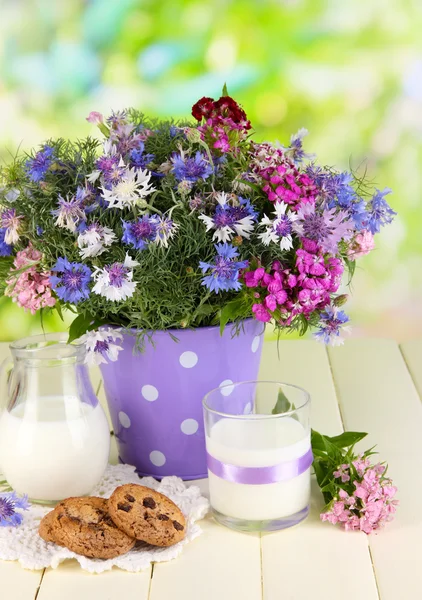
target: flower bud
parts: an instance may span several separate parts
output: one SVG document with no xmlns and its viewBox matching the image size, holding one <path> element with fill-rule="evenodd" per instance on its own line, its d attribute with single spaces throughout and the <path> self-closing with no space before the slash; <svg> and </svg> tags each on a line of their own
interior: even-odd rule
<svg viewBox="0 0 422 600">
<path fill-rule="evenodd" d="M 197 129 L 193 128 L 185 128 L 184 131 L 185 134 L 187 139 L 190 143 L 199 143 L 201 140 L 201 134 Z"/>
<path fill-rule="evenodd" d="M 347 301 L 348 300 L 348 296 L 347 294 L 343 294 L 336 297 L 333 302 L 334 306 L 339 307 L 343 306 Z"/>
<path fill-rule="evenodd" d="M 102 114 L 98 112 L 94 111 L 91 111 L 86 119 L 89 123 L 91 123 L 97 125 L 104 123 L 104 118 Z"/>
</svg>

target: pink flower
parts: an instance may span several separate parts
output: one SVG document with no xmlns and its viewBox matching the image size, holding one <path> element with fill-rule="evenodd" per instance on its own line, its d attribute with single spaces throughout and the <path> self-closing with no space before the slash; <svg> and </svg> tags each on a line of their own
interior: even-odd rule
<svg viewBox="0 0 422 600">
<path fill-rule="evenodd" d="M 350 480 L 349 469 L 349 465 L 345 464 L 342 464 L 333 474 L 335 478 L 341 478 L 341 481 L 344 483 Z"/>
<path fill-rule="evenodd" d="M 246 286 L 251 288 L 256 287 L 258 286 L 260 281 L 264 276 L 265 272 L 264 268 L 261 267 L 253 271 L 251 271 L 245 272 L 244 277 Z"/>
<path fill-rule="evenodd" d="M 14 269 L 11 270 L 11 275 L 7 280 L 8 287 L 6 288 L 5 295 L 10 296 L 17 305 L 34 314 L 41 308 L 46 307 L 51 307 L 55 305 L 56 300 L 52 295 L 52 291 L 50 285 L 50 271 L 38 271 L 40 260 L 43 258 L 41 253 L 29 245 L 26 249 L 18 252 L 14 261 Z M 20 274 L 14 274 L 14 271 L 25 269 Z"/>
<path fill-rule="evenodd" d="M 364 231 L 356 235 L 348 251 L 348 255 L 349 259 L 354 260 L 363 256 L 367 254 L 375 248 L 374 238 L 373 234 L 369 231 Z"/>
<path fill-rule="evenodd" d="M 97 125 L 104 123 L 104 118 L 102 114 L 98 112 L 94 111 L 91 111 L 86 119 L 89 123 L 91 123 Z"/>
<path fill-rule="evenodd" d="M 271 320 L 271 316 L 267 309 L 261 304 L 254 304 L 252 307 L 252 311 L 255 315 L 256 319 L 263 322 L 268 322 Z"/>
<path fill-rule="evenodd" d="M 398 502 L 394 497 L 398 489 L 393 486 L 391 480 L 384 476 L 385 467 L 379 464 L 371 465 L 369 459 L 360 456 L 352 463 L 358 472 L 358 479 L 353 482 L 354 489 L 351 496 L 344 488 L 339 488 L 326 510 L 321 516 L 322 520 L 335 524 L 340 523 L 346 531 L 353 530 L 360 530 L 369 535 L 372 531 L 382 528 L 384 524 L 392 519 Z M 334 479 L 342 478 L 343 474 L 350 471 L 349 465 L 343 464 L 333 473 Z M 348 483 L 349 479 L 341 480 L 343 484 Z"/>
<path fill-rule="evenodd" d="M 363 459 L 361 455 L 352 463 L 356 470 L 358 474 L 358 475 L 362 476 L 367 468 L 370 466 L 370 462 L 368 458 Z"/>
</svg>

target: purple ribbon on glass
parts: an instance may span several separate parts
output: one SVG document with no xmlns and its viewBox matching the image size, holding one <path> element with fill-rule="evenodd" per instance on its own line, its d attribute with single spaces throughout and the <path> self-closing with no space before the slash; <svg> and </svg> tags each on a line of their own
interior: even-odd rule
<svg viewBox="0 0 422 600">
<path fill-rule="evenodd" d="M 296 459 L 265 467 L 242 467 L 222 462 L 207 453 L 207 461 L 208 469 L 215 475 L 221 478 L 235 483 L 255 485 L 274 483 L 291 479 L 303 473 L 311 466 L 313 459 L 312 449 L 310 448 L 305 454 Z"/>
</svg>

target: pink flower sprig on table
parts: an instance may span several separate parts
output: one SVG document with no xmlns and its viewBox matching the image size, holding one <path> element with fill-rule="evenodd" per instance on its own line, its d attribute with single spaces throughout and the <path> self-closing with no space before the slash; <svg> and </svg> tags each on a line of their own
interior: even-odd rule
<svg viewBox="0 0 422 600">
<path fill-rule="evenodd" d="M 50 284 L 50 271 L 40 270 L 39 265 L 43 255 L 30 244 L 26 249 L 18 252 L 15 258 L 11 277 L 8 278 L 6 282 L 8 286 L 5 291 L 5 295 L 11 297 L 18 306 L 30 311 L 34 315 L 40 308 L 52 307 L 56 304 L 56 299 L 52 294 L 52 290 Z"/>
<path fill-rule="evenodd" d="M 338 524 L 347 531 L 362 531 L 367 534 L 380 529 L 388 522 L 392 520 L 398 503 L 395 497 L 397 490 L 392 481 L 386 474 L 387 467 L 380 463 L 372 464 L 369 457 L 374 453 L 370 450 L 358 455 L 354 455 L 354 445 L 367 434 L 348 432 L 333 438 L 312 432 L 312 445 L 314 456 L 314 467 L 317 480 L 326 501 L 326 505 L 320 516 L 322 521 L 327 521 L 332 524 Z"/>
</svg>

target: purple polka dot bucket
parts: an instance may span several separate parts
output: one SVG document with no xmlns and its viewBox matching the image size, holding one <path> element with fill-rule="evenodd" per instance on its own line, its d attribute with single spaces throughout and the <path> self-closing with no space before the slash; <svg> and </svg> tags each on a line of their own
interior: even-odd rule
<svg viewBox="0 0 422 600">
<path fill-rule="evenodd" d="M 206 477 L 207 473 L 202 405 L 202 399 L 208 391 L 221 386 L 225 396 L 232 390 L 229 383 L 257 379 L 263 341 L 263 324 L 254 320 L 246 320 L 239 335 L 233 336 L 232 327 L 227 326 L 221 337 L 219 327 L 208 327 L 191 330 L 176 330 L 155 332 L 153 338 L 154 344 L 147 342 L 143 353 L 135 351 L 135 336 L 125 335 L 122 350 L 117 361 L 101 365 L 105 391 L 118 447 L 120 461 L 134 465 L 140 475 L 160 478 L 170 475 L 176 475 L 186 480 Z M 177 343 L 171 336 L 177 337 Z"/>
</svg>

